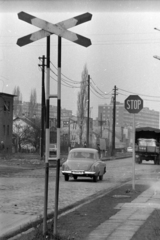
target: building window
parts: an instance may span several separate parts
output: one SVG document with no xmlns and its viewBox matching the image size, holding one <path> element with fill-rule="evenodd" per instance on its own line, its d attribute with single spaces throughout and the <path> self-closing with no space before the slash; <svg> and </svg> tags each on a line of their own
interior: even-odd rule
<svg viewBox="0 0 160 240">
<path fill-rule="evenodd" d="M 8 108 L 6 104 L 6 101 L 4 101 L 4 111 L 7 111 L 7 107 Z"/>
<path fill-rule="evenodd" d="M 10 111 L 10 102 L 8 100 L 8 109 L 6 110 Z"/>
</svg>

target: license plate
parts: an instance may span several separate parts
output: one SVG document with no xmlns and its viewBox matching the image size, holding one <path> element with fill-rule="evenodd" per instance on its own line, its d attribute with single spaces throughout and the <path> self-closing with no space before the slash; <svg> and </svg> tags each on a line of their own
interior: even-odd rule
<svg viewBox="0 0 160 240">
<path fill-rule="evenodd" d="M 85 172 L 81 171 L 72 171 L 72 174 L 83 174 Z"/>
</svg>

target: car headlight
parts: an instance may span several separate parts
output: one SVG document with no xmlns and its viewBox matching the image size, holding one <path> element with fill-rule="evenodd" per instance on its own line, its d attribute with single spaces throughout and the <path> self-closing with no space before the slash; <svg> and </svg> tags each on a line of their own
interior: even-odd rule
<svg viewBox="0 0 160 240">
<path fill-rule="evenodd" d="M 67 166 L 69 165 L 63 164 L 62 166 L 62 170 L 68 171 L 69 170 L 71 169 Z"/>
<path fill-rule="evenodd" d="M 96 166 L 94 165 L 92 165 L 90 169 L 91 172 L 95 172 L 96 170 Z"/>
</svg>

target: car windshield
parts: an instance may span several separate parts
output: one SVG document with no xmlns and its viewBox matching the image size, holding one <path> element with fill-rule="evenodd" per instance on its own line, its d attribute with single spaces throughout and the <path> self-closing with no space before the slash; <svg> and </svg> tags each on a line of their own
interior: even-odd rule
<svg viewBox="0 0 160 240">
<path fill-rule="evenodd" d="M 97 154 L 96 153 L 84 152 L 71 152 L 69 155 L 68 159 L 72 160 L 79 159 L 89 159 L 93 160 L 97 159 Z"/>
</svg>

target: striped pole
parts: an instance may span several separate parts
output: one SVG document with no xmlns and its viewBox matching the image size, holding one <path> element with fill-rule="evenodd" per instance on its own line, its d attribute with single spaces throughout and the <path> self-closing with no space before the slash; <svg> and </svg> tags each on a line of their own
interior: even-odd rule
<svg viewBox="0 0 160 240">
<path fill-rule="evenodd" d="M 60 162 L 60 137 L 61 119 L 61 37 L 58 37 L 58 79 L 57 96 L 57 159 L 56 174 L 56 178 L 55 195 L 55 203 L 54 220 L 54 234 L 58 233 L 57 232 L 57 222 L 58 210 L 58 206 L 59 188 L 59 180 Z"/>
<path fill-rule="evenodd" d="M 44 213 L 43 230 L 43 235 L 46 236 L 47 228 L 47 215 L 48 197 L 48 185 L 49 169 L 49 165 L 48 161 L 49 155 L 49 144 L 50 140 L 49 123 L 49 103 L 50 85 L 50 37 L 51 36 L 47 37 L 47 73 L 46 90 L 46 137 L 45 154 L 45 180 L 44 197 Z"/>
<path fill-rule="evenodd" d="M 45 89 L 44 85 L 45 75 L 45 57 L 43 54 L 42 59 L 42 91 L 41 95 L 42 93 L 41 98 L 41 160 L 43 159 L 44 155 L 44 132 L 45 120 L 44 116 L 45 118 Z"/>
<path fill-rule="evenodd" d="M 89 128 L 90 128 L 89 124 L 90 114 L 89 115 L 90 109 L 90 75 L 88 75 L 88 109 L 87 124 L 87 146 L 89 149 Z"/>
</svg>

